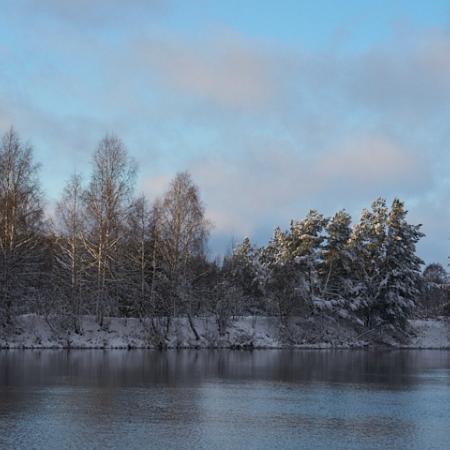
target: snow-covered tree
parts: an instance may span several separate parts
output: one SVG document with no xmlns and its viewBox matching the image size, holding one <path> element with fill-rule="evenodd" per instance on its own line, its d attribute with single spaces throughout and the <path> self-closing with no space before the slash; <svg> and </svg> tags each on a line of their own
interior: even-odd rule
<svg viewBox="0 0 450 450">
<path fill-rule="evenodd" d="M 422 274 L 421 283 L 420 306 L 426 317 L 440 315 L 449 299 L 449 277 L 444 267 L 438 263 L 432 263 L 426 266 Z"/>
<path fill-rule="evenodd" d="M 353 228 L 350 240 L 350 248 L 353 255 L 353 263 L 352 267 L 355 279 L 355 283 L 354 294 L 351 305 L 352 309 L 361 313 L 367 327 L 371 327 L 379 322 L 380 312 L 381 285 L 386 275 L 382 270 L 385 260 L 385 254 L 386 248 L 385 243 L 387 232 L 387 227 L 386 223 L 388 215 L 388 208 L 384 199 L 378 198 L 372 203 L 371 210 L 363 209 L 361 213 L 360 220 Z"/>
<path fill-rule="evenodd" d="M 310 210 L 304 220 L 291 222 L 289 231 L 283 232 L 277 227 L 271 240 L 261 254 L 265 274 L 264 281 L 266 292 L 280 315 L 288 315 L 292 313 L 301 314 L 312 307 L 319 298 L 320 290 L 319 268 L 321 261 L 322 246 L 324 239 L 324 228 L 328 221 L 315 210 Z"/>
<path fill-rule="evenodd" d="M 327 299 L 341 299 L 348 300 L 353 292 L 353 280 L 352 265 L 354 257 L 351 246 L 349 244 L 352 232 L 351 223 L 351 217 L 345 210 L 341 210 L 334 215 L 329 221 L 326 227 L 326 238 L 322 253 L 322 261 L 320 269 L 322 285 L 321 288 L 321 295 Z"/>
<path fill-rule="evenodd" d="M 259 280 L 259 252 L 257 248 L 251 244 L 249 237 L 245 237 L 241 243 L 233 248 L 232 255 L 224 260 L 224 266 L 228 269 L 230 281 L 242 291 L 246 303 L 245 307 L 247 308 L 261 296 L 261 292 Z"/>
<path fill-rule="evenodd" d="M 293 258 L 300 277 L 297 289 L 306 301 L 312 303 L 320 294 L 320 288 L 319 269 L 321 262 L 321 257 L 323 250 L 323 243 L 325 238 L 324 231 L 328 221 L 325 217 L 314 210 L 310 210 L 304 219 L 300 221 L 291 221 L 290 231 L 286 238 L 289 258 Z"/>
<path fill-rule="evenodd" d="M 352 306 L 363 314 L 367 326 L 371 327 L 375 325 L 387 322 L 402 325 L 411 311 L 418 293 L 418 284 L 421 261 L 415 253 L 417 243 L 423 235 L 420 231 L 420 225 L 411 225 L 407 223 L 406 218 L 407 213 L 402 202 L 397 199 L 393 201 L 391 209 L 388 208 L 384 199 L 379 198 L 373 203 L 370 211 L 363 210 L 360 221 L 354 228 L 350 239 L 352 250 L 355 255 L 353 268 L 358 281 L 357 290 Z"/>
<path fill-rule="evenodd" d="M 383 277 L 380 296 L 382 316 L 386 321 L 403 324 L 415 305 L 415 301 L 419 294 L 419 284 L 422 261 L 416 254 L 416 243 L 425 235 L 420 231 L 421 225 L 412 225 L 406 222 L 407 213 L 403 203 L 398 199 L 394 199 L 386 221 L 387 229 L 385 244 L 385 260 L 381 270 Z"/>
<path fill-rule="evenodd" d="M 266 247 L 261 251 L 261 275 L 260 277 L 265 294 L 268 298 L 269 302 L 269 313 L 276 314 L 283 318 L 291 315 L 295 313 L 298 314 L 309 306 L 303 294 L 304 277 L 301 273 L 296 260 L 291 252 L 290 243 L 291 237 L 289 233 L 283 233 L 278 226 L 274 231 L 273 236 Z"/>
<path fill-rule="evenodd" d="M 122 142 L 115 136 L 106 136 L 99 144 L 92 158 L 93 168 L 88 185 L 83 189 L 79 175 L 70 179 L 57 205 L 55 227 L 51 229 L 44 221 L 40 188 L 31 148 L 21 142 L 16 132 L 12 129 L 3 136 L 0 145 L 0 322 L 10 322 L 13 315 L 20 312 L 63 313 L 71 318 L 74 329 L 80 331 L 79 317 L 84 313 L 95 313 L 99 324 L 103 325 L 105 315 L 138 316 L 158 334 L 162 343 L 174 316 L 186 315 L 194 334 L 199 337 L 192 316 L 206 313 L 214 314 L 222 334 L 230 317 L 241 314 L 275 314 L 284 319 L 296 315 L 317 314 L 349 317 L 345 308 L 371 328 L 388 323 L 398 327 L 404 325 L 418 297 L 427 313 L 441 314 L 446 304 L 448 277 L 441 265 L 431 265 L 420 275 L 421 260 L 416 254 L 416 244 L 423 235 L 419 226 L 409 224 L 404 204 L 396 198 L 389 209 L 384 198 L 375 199 L 370 208 L 363 210 L 359 222 L 351 227 L 351 216 L 343 209 L 329 219 L 311 209 L 303 220 L 292 220 L 286 232 L 276 228 L 266 247 L 256 248 L 247 237 L 221 263 L 208 260 L 205 249 L 210 226 L 207 220 L 198 189 L 187 172 L 177 174 L 164 195 L 149 208 L 144 197 L 132 198 L 135 169 Z"/>
</svg>

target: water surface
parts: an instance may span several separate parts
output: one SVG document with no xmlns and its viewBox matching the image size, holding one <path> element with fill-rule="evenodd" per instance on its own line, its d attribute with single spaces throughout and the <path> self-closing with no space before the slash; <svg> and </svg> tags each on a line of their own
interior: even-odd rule
<svg viewBox="0 0 450 450">
<path fill-rule="evenodd" d="M 162 449 L 208 449 L 225 448 L 268 449 L 313 448 L 317 449 L 382 448 L 416 449 L 433 448 L 450 448 L 450 351 L 303 351 L 261 350 L 252 352 L 191 350 L 162 352 L 145 350 L 0 351 L 0 448 L 25 449 L 106 448 L 125 449 L 149 448 Z"/>
</svg>

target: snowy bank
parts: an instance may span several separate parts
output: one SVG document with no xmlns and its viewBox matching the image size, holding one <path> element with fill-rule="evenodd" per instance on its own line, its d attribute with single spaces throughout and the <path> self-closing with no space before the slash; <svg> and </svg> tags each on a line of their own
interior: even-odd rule
<svg viewBox="0 0 450 450">
<path fill-rule="evenodd" d="M 70 330 L 66 322 L 57 318 L 47 318 L 31 314 L 16 317 L 14 324 L 6 328 L 0 329 L 0 348 L 96 348 L 107 349 L 120 348 L 124 349 L 141 348 L 277 348 L 360 348 L 375 346 L 386 346 L 404 348 L 423 348 L 450 349 L 450 321 L 444 318 L 433 320 L 412 320 L 410 333 L 367 332 L 349 321 L 335 320 L 331 318 L 291 318 L 287 321 L 280 322 L 279 318 L 255 316 L 231 318 L 221 334 L 215 317 L 193 318 L 191 326 L 187 318 L 174 318 L 167 329 L 165 319 L 152 321 L 133 318 L 108 318 L 103 327 L 99 327 L 93 316 L 83 316 L 80 321 L 81 327 L 80 334 Z"/>
<path fill-rule="evenodd" d="M 450 349 L 450 318 L 441 317 L 437 319 L 417 320 L 410 321 L 415 334 L 407 345 L 403 345 L 402 347 L 407 348 L 432 349 Z"/>
</svg>

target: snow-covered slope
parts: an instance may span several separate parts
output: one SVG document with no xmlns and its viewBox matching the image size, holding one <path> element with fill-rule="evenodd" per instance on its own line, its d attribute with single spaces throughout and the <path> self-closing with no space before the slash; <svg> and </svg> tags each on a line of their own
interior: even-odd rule
<svg viewBox="0 0 450 450">
<path fill-rule="evenodd" d="M 411 321 L 414 331 L 415 329 L 416 336 L 412 338 L 408 346 L 408 347 L 419 348 L 442 349 L 450 349 L 450 321 L 446 318 L 439 318 L 441 319 L 429 320 L 417 320 Z"/>
<path fill-rule="evenodd" d="M 81 334 L 68 330 L 68 326 L 55 318 L 48 319 L 32 314 L 17 317 L 13 326 L 7 329 L 0 329 L 0 348 L 156 348 L 160 346 L 167 348 L 271 348 L 294 347 L 328 348 L 335 346 L 348 347 L 356 345 L 363 346 L 365 342 L 355 343 L 358 334 L 350 324 L 343 325 L 332 319 L 310 319 L 292 318 L 286 323 L 281 324 L 278 318 L 253 316 L 231 319 L 221 335 L 215 317 L 194 318 L 193 323 L 198 339 L 186 318 L 173 318 L 167 333 L 165 319 L 152 325 L 150 320 L 142 321 L 135 318 L 108 318 L 103 328 L 99 327 L 93 316 L 84 316 L 81 320 Z"/>
<path fill-rule="evenodd" d="M 335 320 L 328 318 L 291 318 L 288 322 L 282 323 L 275 317 L 238 317 L 230 321 L 224 332 L 220 334 L 215 317 L 194 318 L 192 323 L 199 338 L 195 334 L 187 318 L 173 318 L 167 332 L 165 320 L 151 324 L 150 320 L 142 321 L 135 318 L 108 318 L 103 328 L 99 327 L 93 316 L 84 316 L 81 320 L 81 333 L 69 332 L 67 324 L 58 319 L 48 319 L 32 314 L 17 317 L 12 327 L 0 329 L 0 348 L 156 348 L 160 346 L 166 348 L 359 348 L 384 345 L 406 348 L 450 348 L 450 321 L 446 319 L 411 321 L 412 331 L 410 339 L 402 334 L 401 343 L 395 333 L 381 335 L 363 331 L 349 321 Z"/>
</svg>

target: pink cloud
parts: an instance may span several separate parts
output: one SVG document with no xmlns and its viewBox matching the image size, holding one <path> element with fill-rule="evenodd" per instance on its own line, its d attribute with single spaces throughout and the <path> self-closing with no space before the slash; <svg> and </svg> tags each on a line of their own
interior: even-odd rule
<svg viewBox="0 0 450 450">
<path fill-rule="evenodd" d="M 317 174 L 326 179 L 340 178 L 340 182 L 349 183 L 354 183 L 355 187 L 360 185 L 408 183 L 408 180 L 414 180 L 415 184 L 429 176 L 427 165 L 422 157 L 382 134 L 369 134 L 349 136 L 338 148 L 333 150 L 322 159 L 317 162 Z"/>
<path fill-rule="evenodd" d="M 180 39 L 146 39 L 139 42 L 138 49 L 141 60 L 150 70 L 157 72 L 161 81 L 176 89 L 182 94 L 204 99 L 222 107 L 240 110 L 258 110 L 268 106 L 273 98 L 277 95 L 279 88 L 276 78 L 274 61 L 267 51 L 260 49 L 255 41 L 246 39 L 242 36 L 232 32 L 216 32 L 211 29 L 211 34 L 203 41 L 184 41 Z"/>
<path fill-rule="evenodd" d="M 192 160 L 188 167 L 199 186 L 206 205 L 208 215 L 218 232 L 243 235 L 250 234 L 263 223 L 287 224 L 290 219 L 298 217 L 311 207 L 333 212 L 339 206 L 350 210 L 366 204 L 379 195 L 389 195 L 392 191 L 399 195 L 416 195 L 427 189 L 432 182 L 430 174 L 430 163 L 420 155 L 403 147 L 387 136 L 377 133 L 350 136 L 329 150 L 313 157 L 303 155 L 285 142 L 269 140 L 247 145 L 250 151 L 239 156 L 225 155 Z M 146 183 L 147 189 L 160 192 L 171 177 L 163 177 Z"/>
</svg>

